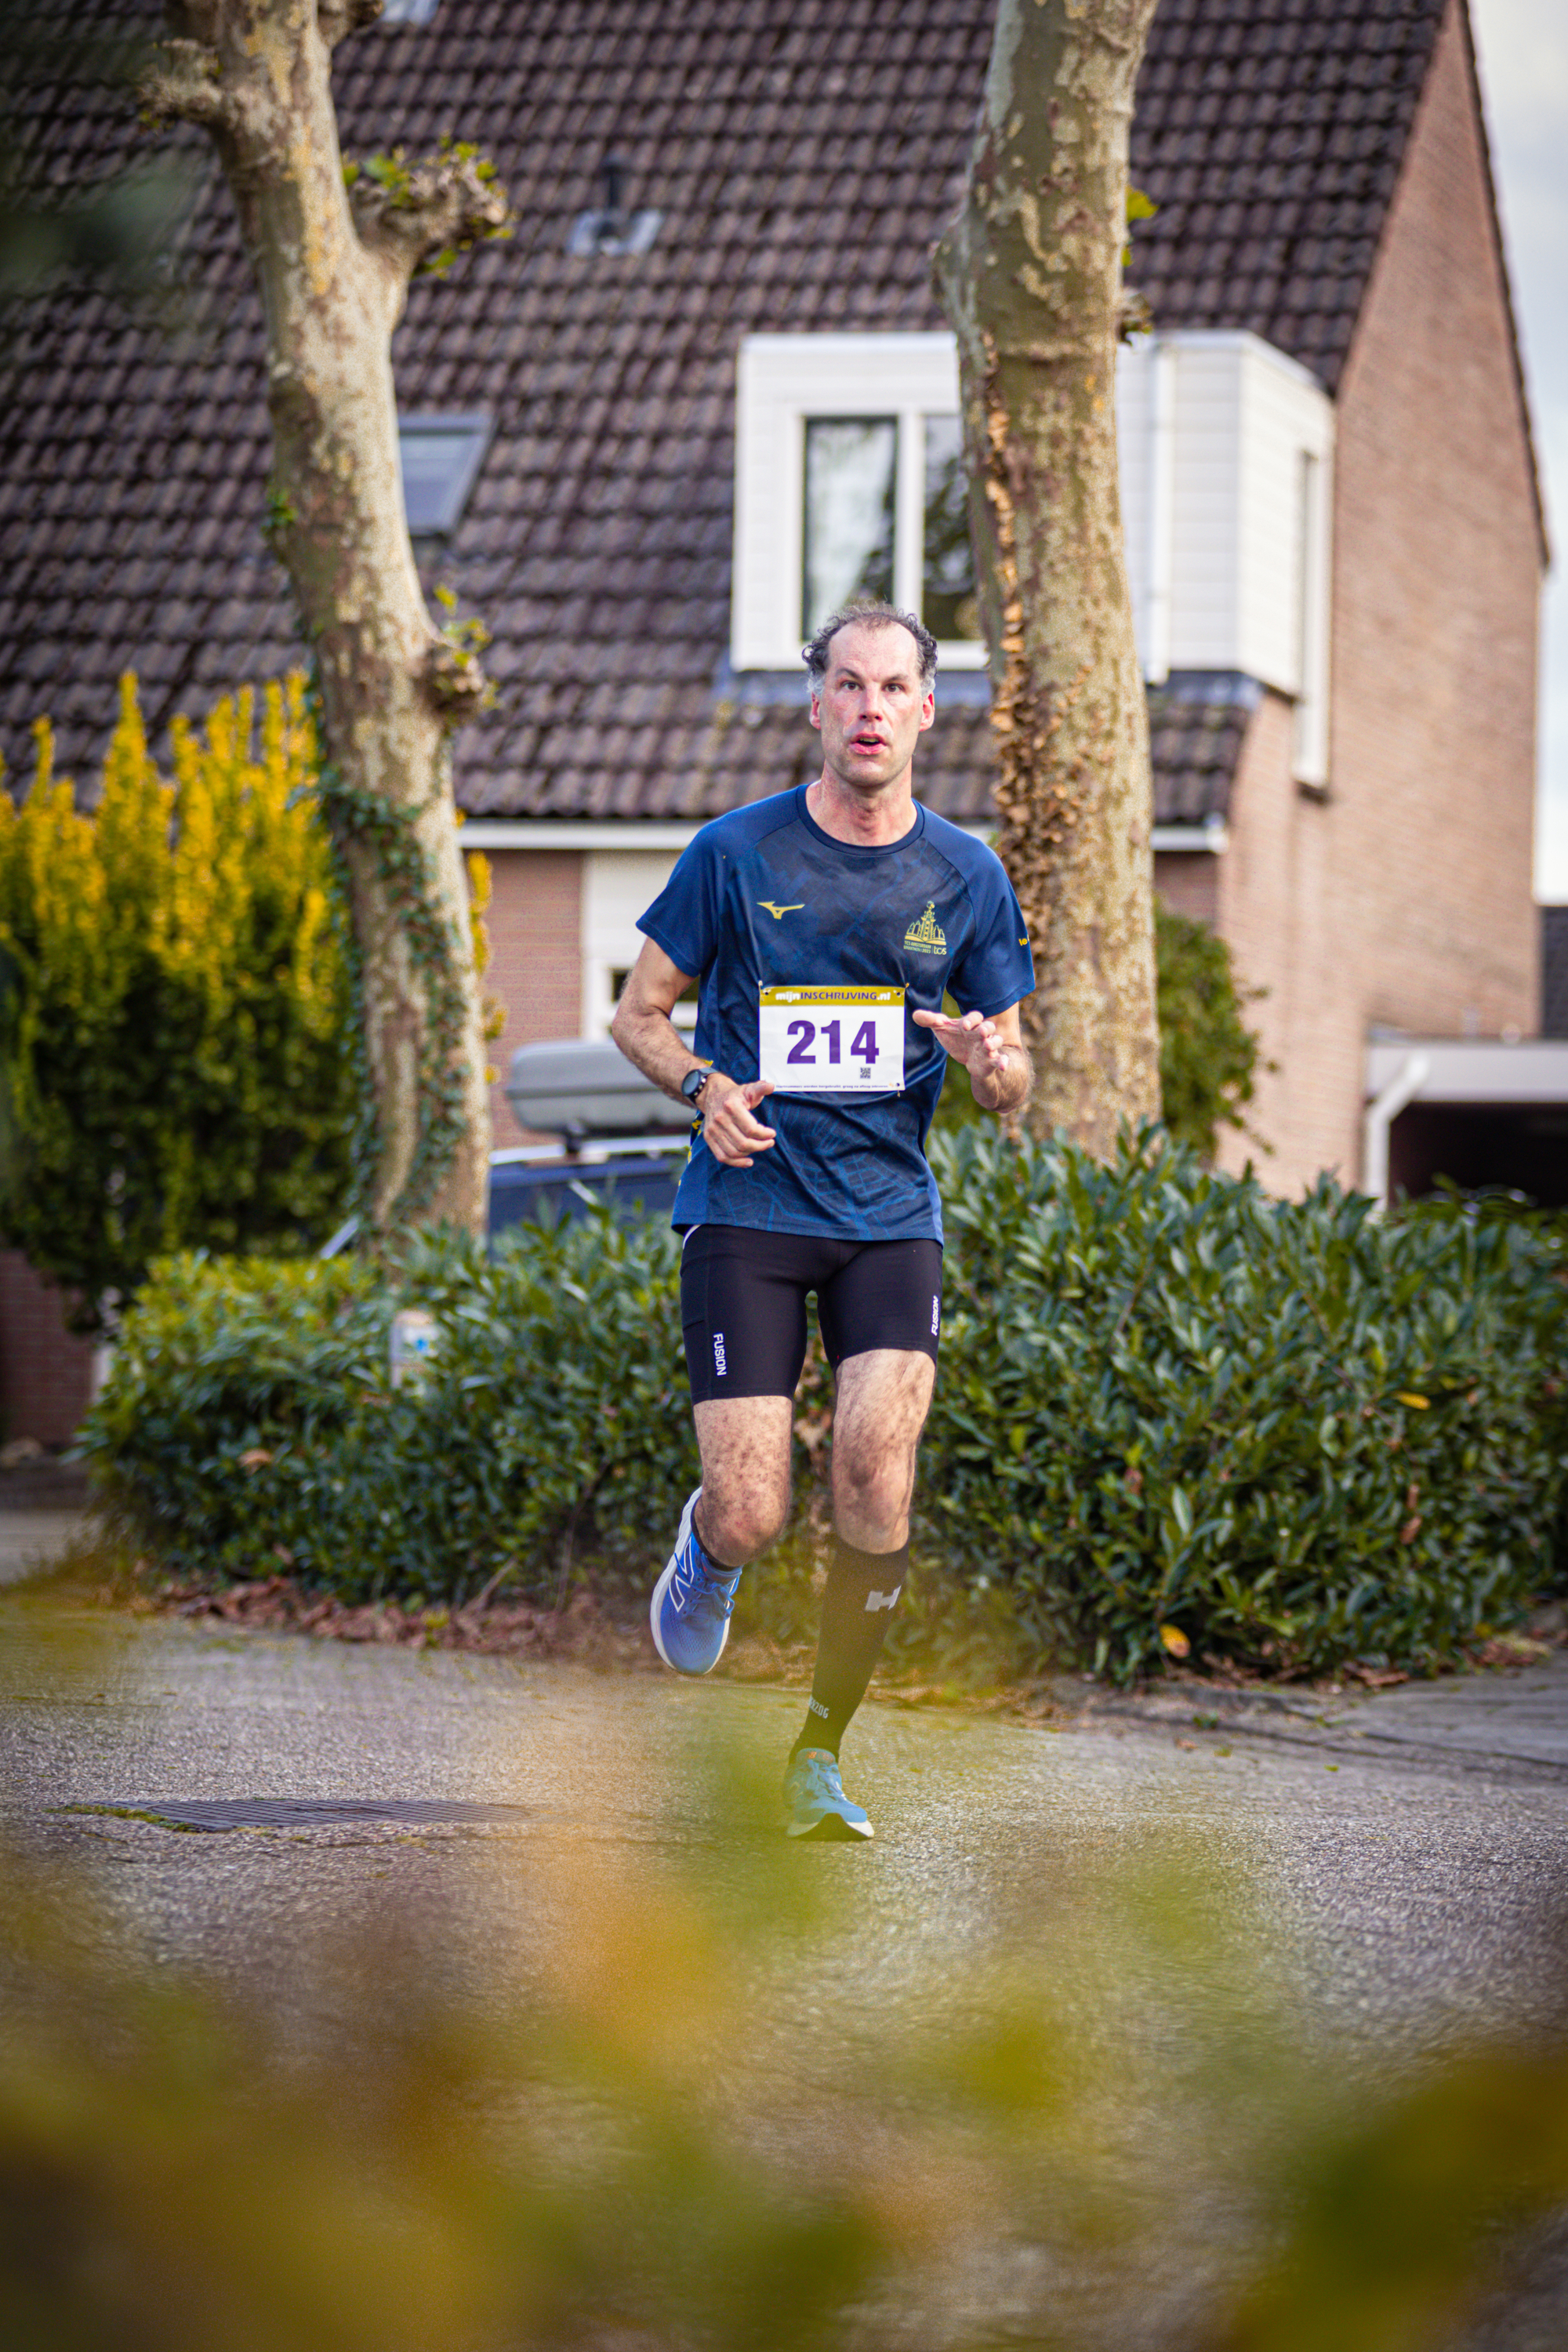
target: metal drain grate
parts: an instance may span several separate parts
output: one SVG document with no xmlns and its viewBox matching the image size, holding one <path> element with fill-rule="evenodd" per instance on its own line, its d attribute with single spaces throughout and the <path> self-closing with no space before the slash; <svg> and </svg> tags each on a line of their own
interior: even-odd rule
<svg viewBox="0 0 1568 2352">
<path fill-rule="evenodd" d="M 70 1806 L 62 1811 L 146 1822 L 180 1829 L 212 1832 L 247 1828 L 292 1829 L 348 1824 L 450 1824 L 521 1823 L 534 1817 L 534 1809 L 513 1805 L 435 1800 L 313 1801 L 279 1799 L 245 1799 L 226 1801 L 161 1801 Z"/>
</svg>

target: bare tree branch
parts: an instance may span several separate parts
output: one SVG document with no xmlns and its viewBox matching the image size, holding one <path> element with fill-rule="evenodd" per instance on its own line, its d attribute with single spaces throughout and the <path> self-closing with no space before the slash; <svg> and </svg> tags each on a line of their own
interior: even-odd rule
<svg viewBox="0 0 1568 2352">
<path fill-rule="evenodd" d="M 204 42 L 181 38 L 161 43 L 137 83 L 137 97 L 143 112 L 153 121 L 186 120 L 212 130 L 232 131 L 237 123 L 238 102 L 236 94 L 222 82 L 218 50 Z"/>
<path fill-rule="evenodd" d="M 317 10 L 318 28 L 328 48 L 334 48 L 344 37 L 378 21 L 384 14 L 384 0 L 319 0 Z"/>
<path fill-rule="evenodd" d="M 372 1224 L 385 1229 L 425 1219 L 484 1229 L 490 1141 L 483 1009 L 450 793 L 450 731 L 485 700 L 475 623 L 436 630 L 419 588 L 402 499 L 389 339 L 415 270 L 442 265 L 479 237 L 504 233 L 507 204 L 475 148 L 447 141 L 437 157 L 409 166 L 399 153 L 343 168 L 329 75 L 333 43 L 379 15 L 379 0 L 168 0 L 172 33 L 147 85 L 151 107 L 207 126 L 234 197 L 243 239 L 263 299 L 273 449 L 267 534 L 290 578 L 315 659 L 323 754 L 321 791 L 345 862 L 359 961 L 367 1067 L 375 1107 L 375 1148 L 363 1175 Z"/>
<path fill-rule="evenodd" d="M 1039 983 L 1023 1015 L 1038 1076 L 1028 1124 L 1046 1135 L 1059 1128 L 1100 1159 L 1113 1155 L 1121 1129 L 1159 1116 L 1159 1042 L 1154 993 L 1151 776 L 1146 701 L 1136 654 L 1120 508 L 1114 402 L 1117 340 L 1143 322 L 1120 284 L 1126 228 L 1128 131 L 1135 78 L 1156 0 L 999 0 L 992 58 L 963 201 L 934 256 L 938 291 L 957 334 L 980 602 L 990 649 L 1001 854 L 1026 915 Z"/>
<path fill-rule="evenodd" d="M 404 286 L 421 268 L 442 269 L 476 241 L 506 234 L 510 215 L 505 193 L 496 185 L 492 167 L 471 147 L 449 144 L 439 154 L 408 165 L 398 150 L 392 157 L 375 157 L 363 166 L 346 166 L 354 226 L 363 247 L 400 277 Z"/>
</svg>

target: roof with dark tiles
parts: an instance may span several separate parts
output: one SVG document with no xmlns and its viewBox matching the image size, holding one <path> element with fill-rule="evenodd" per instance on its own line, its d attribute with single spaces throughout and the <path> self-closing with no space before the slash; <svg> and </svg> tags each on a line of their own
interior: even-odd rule
<svg viewBox="0 0 1568 2352">
<path fill-rule="evenodd" d="M 334 83 L 344 152 L 426 147 L 455 129 L 493 155 L 517 206 L 517 234 L 414 289 L 394 356 L 405 411 L 489 409 L 497 425 L 480 477 L 438 569 L 489 623 L 498 709 L 459 739 L 458 796 L 472 812 L 546 817 L 706 816 L 797 780 L 815 744 L 799 709 L 733 700 L 722 680 L 729 622 L 735 347 L 745 331 L 937 328 L 927 252 L 956 197 L 989 47 L 994 0 L 692 0 L 679 15 L 626 0 L 441 0 L 431 24 L 373 26 L 339 48 Z M 33 719 L 53 717 L 65 765 L 89 774 L 112 720 L 118 672 L 136 667 L 151 726 L 300 658 L 285 583 L 259 533 L 268 453 L 260 320 L 225 188 L 197 135 L 179 133 L 201 176 L 184 241 L 193 319 L 173 341 L 100 292 L 73 289 L 6 315 L 0 403 L 0 751 L 25 772 Z M 1249 327 L 1337 382 L 1441 12 L 1442 0 L 1162 0 L 1138 92 L 1132 174 L 1161 209 L 1137 234 L 1133 273 L 1164 327 Z M 1246 722 L 1245 704 L 1151 695 L 1159 818 L 1170 824 L 1222 814 Z M 123 101 L 78 87 L 29 96 L 22 132 L 60 182 L 95 177 L 146 146 Z M 954 818 L 988 813 L 991 767 L 984 707 L 946 703 L 919 762 L 922 798 Z M 646 254 L 574 257 L 566 242 L 611 151 L 626 163 L 626 202 L 663 214 Z M 154 30 L 155 0 L 99 0 L 104 23 Z"/>
<path fill-rule="evenodd" d="M 1251 331 L 1309 367 L 1331 394 L 1339 383 L 1447 0 L 1160 0 L 1139 79 L 1130 159 L 1131 178 L 1160 207 L 1138 231 L 1129 278 L 1145 293 L 1160 324 Z"/>
</svg>

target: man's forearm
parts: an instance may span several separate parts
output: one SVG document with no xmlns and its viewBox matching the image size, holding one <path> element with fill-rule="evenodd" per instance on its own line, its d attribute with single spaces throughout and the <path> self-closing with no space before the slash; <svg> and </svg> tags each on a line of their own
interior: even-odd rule
<svg viewBox="0 0 1568 2352">
<path fill-rule="evenodd" d="M 623 1003 L 612 1022 L 612 1038 L 629 1061 L 671 1098 L 681 1099 L 681 1081 L 693 1067 L 708 1067 L 690 1049 L 667 1013 L 629 1008 Z"/>
</svg>

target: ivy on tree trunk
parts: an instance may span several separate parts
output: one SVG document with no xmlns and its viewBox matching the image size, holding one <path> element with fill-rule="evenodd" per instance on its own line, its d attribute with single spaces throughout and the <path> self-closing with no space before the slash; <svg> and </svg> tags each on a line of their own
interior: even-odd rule
<svg viewBox="0 0 1568 2352">
<path fill-rule="evenodd" d="M 1000 768 L 998 849 L 1019 894 L 1032 938 L 1039 986 L 1022 1013 L 1037 1075 L 1028 1121 L 1042 1135 L 1058 1129 L 1103 1160 L 1113 1156 L 1119 1129 L 1160 1116 L 1160 1087 L 1152 923 L 1152 791 L 1146 704 L 1136 653 L 1120 507 L 1114 399 L 1126 213 L 1128 136 L 1135 79 L 1157 0 L 999 0 L 992 56 L 962 205 L 935 252 L 936 286 L 958 340 L 972 522 L 993 684 L 993 725 Z"/>
<path fill-rule="evenodd" d="M 330 83 L 336 41 L 381 15 L 381 0 L 174 0 L 166 12 L 174 37 L 161 46 L 141 88 L 150 114 L 204 125 L 217 149 L 263 300 L 273 453 L 267 530 L 289 576 L 317 668 L 323 757 L 322 794 L 346 873 L 355 933 L 374 1137 L 364 1172 L 364 1205 L 374 1226 L 444 1221 L 479 1231 L 486 1219 L 489 1135 L 484 1020 L 450 792 L 450 739 L 455 725 L 479 704 L 486 684 L 470 644 L 455 643 L 433 625 L 417 580 L 402 504 L 390 343 L 414 274 L 506 227 L 506 200 L 472 149 L 449 144 L 426 163 L 381 157 L 346 185 Z"/>
</svg>

